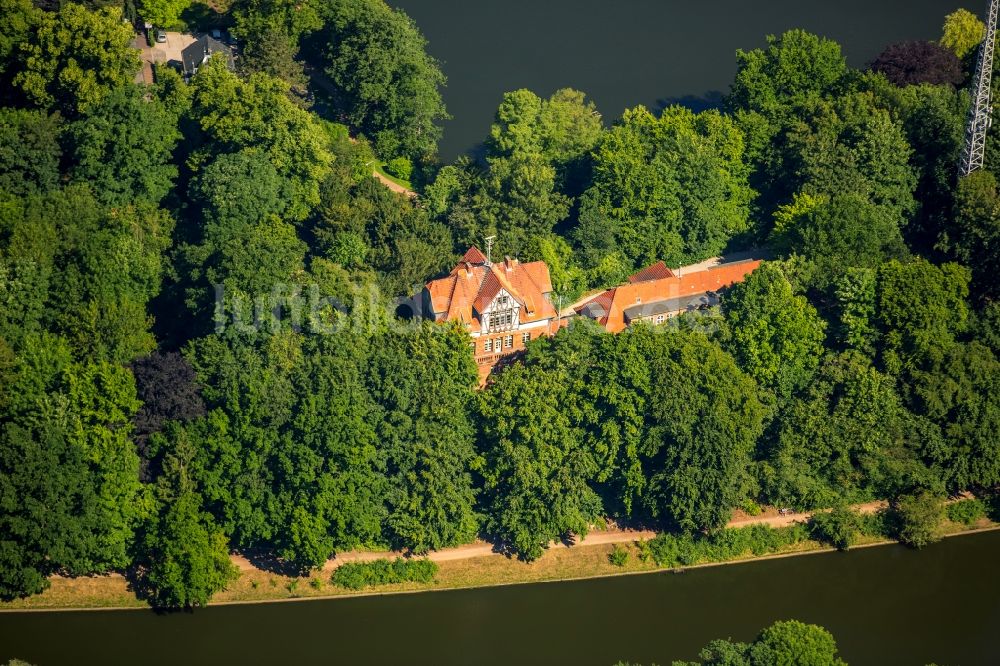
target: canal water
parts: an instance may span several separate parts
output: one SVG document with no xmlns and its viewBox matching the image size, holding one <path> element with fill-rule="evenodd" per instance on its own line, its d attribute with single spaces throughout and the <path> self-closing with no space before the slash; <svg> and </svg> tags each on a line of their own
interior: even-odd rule
<svg viewBox="0 0 1000 666">
<path fill-rule="evenodd" d="M 695 659 L 700 648 L 713 638 L 726 637 L 747 641 L 775 620 L 794 618 L 823 625 L 833 632 L 849 665 L 931 664 L 974 666 L 1000 664 L 1000 531 L 949 539 L 920 551 L 888 546 L 691 570 L 582 581 L 363 598 L 207 608 L 191 613 L 158 615 L 150 611 L 114 611 L 0 614 L 0 664 L 15 656 L 40 666 L 67 664 L 283 664 L 501 665 L 562 664 L 609 666 L 619 660 L 666 665 L 675 659 Z"/>
<path fill-rule="evenodd" d="M 655 109 L 677 101 L 699 109 L 716 102 L 733 81 L 736 48 L 750 49 L 764 45 L 766 35 L 801 27 L 839 41 L 852 66 L 864 66 L 889 43 L 909 39 L 938 39 L 944 16 L 962 5 L 982 15 L 987 0 L 755 0 L 387 0 L 410 14 L 429 41 L 429 51 L 441 61 L 449 82 L 444 97 L 453 120 L 446 122 L 440 156 L 447 162 L 483 141 L 503 93 L 525 87 L 545 96 L 562 87 L 573 87 L 588 93 L 609 123 L 625 109 L 641 103 Z"/>
</svg>

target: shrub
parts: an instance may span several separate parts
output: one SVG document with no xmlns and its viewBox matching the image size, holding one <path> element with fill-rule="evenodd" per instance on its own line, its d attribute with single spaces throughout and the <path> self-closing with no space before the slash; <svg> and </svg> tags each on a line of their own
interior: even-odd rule
<svg viewBox="0 0 1000 666">
<path fill-rule="evenodd" d="M 759 504 L 753 500 L 748 498 L 741 503 L 740 507 L 748 516 L 757 516 L 761 514 L 762 510 Z"/>
<path fill-rule="evenodd" d="M 405 181 L 409 181 L 413 168 L 412 163 L 406 157 L 398 157 L 391 160 L 386 166 L 386 171 L 391 175 Z"/>
<path fill-rule="evenodd" d="M 848 550 L 856 541 L 861 528 L 861 520 L 859 514 L 845 506 L 839 506 L 828 512 L 822 512 L 814 514 L 809 523 L 812 535 L 819 541 L 827 543 L 842 551 Z"/>
<path fill-rule="evenodd" d="M 956 502 L 948 505 L 947 510 L 948 519 L 954 522 L 969 525 L 973 524 L 985 516 L 987 511 L 986 505 L 981 501 L 977 499 L 970 499 Z"/>
<path fill-rule="evenodd" d="M 318 590 L 322 589 L 322 584 L 323 584 L 321 579 L 316 578 L 310 581 L 310 585 L 313 589 Z"/>
<path fill-rule="evenodd" d="M 765 525 L 755 525 L 745 528 L 724 529 L 707 536 L 683 534 L 662 533 L 647 543 L 650 555 L 659 566 L 668 567 L 734 559 L 751 554 L 759 556 L 778 552 L 792 545 L 805 541 L 809 538 L 809 531 L 803 524 L 775 529 Z"/>
<path fill-rule="evenodd" d="M 438 569 L 437 564 L 427 559 L 411 560 L 396 558 L 395 560 L 381 559 L 368 562 L 351 562 L 340 565 L 332 575 L 331 580 L 334 584 L 348 589 L 357 590 L 368 587 L 406 582 L 432 583 Z"/>
<path fill-rule="evenodd" d="M 646 563 L 654 559 L 653 558 L 649 540 L 642 539 L 635 542 L 638 552 L 637 558 L 642 562 Z"/>
<path fill-rule="evenodd" d="M 987 516 L 991 521 L 1000 522 L 1000 493 L 995 493 L 985 501 Z"/>
<path fill-rule="evenodd" d="M 889 513 L 885 510 L 881 510 L 877 512 L 869 514 L 863 514 L 859 516 L 859 530 L 862 535 L 873 538 L 893 538 L 894 532 Z"/>
<path fill-rule="evenodd" d="M 611 564 L 618 567 L 623 567 L 627 563 L 629 555 L 627 550 L 620 545 L 616 544 L 608 556 L 608 558 Z"/>
<path fill-rule="evenodd" d="M 917 494 L 903 496 L 898 499 L 894 508 L 896 516 L 899 541 L 916 548 L 920 548 L 941 539 L 941 526 L 944 516 L 943 503 L 939 497 L 928 491 L 924 491 Z"/>
</svg>

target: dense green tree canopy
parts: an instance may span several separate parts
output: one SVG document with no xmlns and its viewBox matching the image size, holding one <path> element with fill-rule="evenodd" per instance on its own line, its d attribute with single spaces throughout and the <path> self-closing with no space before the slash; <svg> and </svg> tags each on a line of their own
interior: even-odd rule
<svg viewBox="0 0 1000 666">
<path fill-rule="evenodd" d="M 18 68 L 21 45 L 26 43 L 40 18 L 41 14 L 30 0 L 3 0 L 0 4 L 0 79 L 5 85 L 10 83 L 13 74 Z M 5 89 L 0 96 L 5 99 L 11 92 Z"/>
<path fill-rule="evenodd" d="M 137 9 L 145 22 L 151 23 L 156 26 L 167 27 L 174 27 L 181 15 L 191 4 L 193 0 L 139 0 Z"/>
<path fill-rule="evenodd" d="M 128 563 L 135 527 L 149 509 L 138 479 L 138 458 L 129 437 L 131 417 L 138 406 L 131 374 L 122 368 L 105 363 L 76 363 L 67 342 L 52 335 L 31 335 L 19 345 L 19 358 L 4 415 L 0 440 L 1 485 L 0 524 L 4 525 L 2 583 L 0 590 L 6 598 L 39 591 L 47 584 L 43 576 L 61 570 L 79 574 L 125 567 Z"/>
<path fill-rule="evenodd" d="M 724 297 L 723 308 L 729 331 L 726 345 L 742 368 L 763 386 L 776 392 L 786 398 L 792 391 L 807 384 L 818 364 L 823 346 L 825 323 L 804 296 L 794 294 L 792 287 L 780 268 L 773 264 L 765 263 L 742 283 L 735 285 Z"/>
<path fill-rule="evenodd" d="M 51 190 L 57 183 L 60 176 L 59 168 L 62 152 L 59 140 L 62 124 L 60 116 L 42 111 L 5 108 L 0 110 L 0 187 L 5 193 L 23 196 L 32 192 Z"/>
<path fill-rule="evenodd" d="M 650 407 L 651 421 L 644 452 L 649 459 L 649 491 L 645 502 L 651 515 L 665 518 L 687 531 L 720 529 L 730 520 L 732 510 L 746 495 L 750 487 L 749 464 L 756 442 L 762 431 L 765 411 L 757 396 L 757 387 L 751 378 L 741 372 L 732 358 L 700 334 L 680 332 L 658 336 L 656 356 L 649 360 L 653 385 Z"/>
<path fill-rule="evenodd" d="M 177 128 L 177 119 L 157 98 L 145 99 L 142 90 L 134 86 L 127 86 L 114 91 L 92 108 L 86 117 L 68 126 L 66 141 L 74 167 L 72 171 L 74 180 L 89 183 L 100 200 L 111 205 L 119 205 L 140 199 L 158 204 L 172 188 L 178 170 L 171 160 L 171 153 L 181 135 Z"/>
<path fill-rule="evenodd" d="M 529 154 L 537 155 L 556 168 L 561 183 L 573 186 L 580 177 L 581 162 L 596 145 L 604 130 L 601 117 L 593 103 L 587 101 L 584 93 L 569 88 L 556 91 L 546 100 L 525 89 L 506 94 L 497 112 L 495 121 L 491 128 L 488 146 L 489 156 L 495 159 L 508 158 Z"/>
<path fill-rule="evenodd" d="M 871 79 L 872 88 L 881 100 L 880 104 L 888 108 L 899 121 L 913 151 L 909 160 L 915 168 L 918 179 L 914 194 L 918 205 L 917 215 L 903 229 L 904 235 L 914 251 L 924 253 L 932 252 L 942 230 L 948 228 L 953 213 L 956 173 L 955 167 L 965 136 L 967 101 L 964 91 L 957 91 L 945 86 L 918 85 L 899 88 Z"/>
<path fill-rule="evenodd" d="M 1000 270 L 1000 197 L 998 193 L 996 177 L 989 171 L 977 171 L 958 183 L 953 224 L 942 230 L 940 244 L 955 258 L 971 268 L 977 297 L 996 299 L 1000 295 L 1000 289 L 995 278 Z"/>
<path fill-rule="evenodd" d="M 457 329 L 447 329 L 424 323 L 412 331 L 385 334 L 375 340 L 370 369 L 371 391 L 379 406 L 376 418 L 378 438 L 387 455 L 388 488 L 386 502 L 388 510 L 387 528 L 389 543 L 421 553 L 471 541 L 477 535 L 479 519 L 475 510 L 475 494 L 471 470 L 478 465 L 474 441 L 471 389 L 478 381 L 475 365 L 469 354 L 464 333 Z"/>
<path fill-rule="evenodd" d="M 925 438 L 921 451 L 926 461 L 950 491 L 973 487 L 990 487 L 1000 482 L 1000 452 L 995 441 L 995 433 L 1000 424 L 1000 361 L 987 347 L 974 343 L 952 345 L 940 356 L 913 373 L 910 403 L 917 413 L 924 414 L 941 428 L 941 436 Z"/>
<path fill-rule="evenodd" d="M 903 367 L 912 367 L 949 345 L 956 335 L 966 330 L 968 319 L 968 307 L 967 303 L 969 276 L 968 270 L 958 264 L 935 266 L 923 259 L 904 264 L 892 261 L 881 266 L 877 271 L 876 324 L 882 335 L 882 362 L 888 371 L 896 372 Z"/>
<path fill-rule="evenodd" d="M 791 252 L 802 256 L 814 263 L 816 274 L 813 284 L 826 284 L 850 268 L 874 268 L 889 259 L 904 259 L 907 253 L 898 222 L 886 208 L 875 205 L 860 195 L 854 193 L 813 199 L 813 205 L 793 212 L 785 222 L 777 240 Z"/>
<path fill-rule="evenodd" d="M 782 504 L 804 508 L 827 507 L 839 501 L 857 502 L 867 500 L 887 487 L 893 479 L 885 479 L 884 460 L 902 449 L 905 437 L 906 415 L 894 390 L 893 381 L 873 368 L 867 360 L 858 354 L 848 353 L 827 359 L 806 392 L 792 400 L 781 415 L 773 455 L 764 467 L 768 494 Z"/>
<path fill-rule="evenodd" d="M 412 20 L 401 11 L 390 7 L 382 0 L 329 0 L 319 9 L 325 25 L 316 38 L 322 42 L 325 70 L 336 87 L 337 100 L 351 124 L 373 139 L 378 154 L 387 157 L 402 155 L 417 158 L 434 155 L 441 131 L 435 122 L 448 117 L 439 91 L 446 81 L 438 63 L 426 53 L 424 38 Z"/>
<path fill-rule="evenodd" d="M 913 193 L 916 183 L 914 172 L 909 162 L 911 151 L 901 127 L 869 92 L 844 96 L 831 103 L 817 99 L 806 104 L 799 119 L 790 123 L 780 150 L 780 166 L 772 173 L 777 193 L 783 189 L 789 194 L 802 190 L 813 195 L 833 195 L 855 193 L 882 207 L 899 223 L 916 209 Z"/>
<path fill-rule="evenodd" d="M 839 509 L 816 521 L 814 535 L 847 547 L 860 524 L 845 504 L 878 498 L 893 502 L 883 526 L 915 545 L 935 539 L 945 492 L 995 489 L 1000 483 L 1000 307 L 996 302 L 998 192 L 994 157 L 970 179 L 955 176 L 969 97 L 951 85 L 907 84 L 954 57 L 931 48 L 932 61 L 894 60 L 906 77 L 850 69 L 836 43 L 796 29 L 738 56 L 736 81 L 719 111 L 630 109 L 608 129 L 584 93 L 564 88 L 545 98 L 523 89 L 504 95 L 480 155 L 442 166 L 434 158 L 444 78 L 412 21 L 380 0 L 242 0 L 215 17 L 241 39 L 236 73 L 215 58 L 188 82 L 170 67 L 155 67 L 155 84 L 134 83 L 139 59 L 118 9 L 0 0 L 0 540 L 0 598 L 13 598 L 43 590 L 48 576 L 126 572 L 154 606 L 203 606 L 232 577 L 231 548 L 292 575 L 322 567 L 335 552 L 397 548 L 422 553 L 484 538 L 525 559 L 538 558 L 553 539 L 572 539 L 604 521 L 667 530 L 656 547 L 685 564 L 714 549 L 758 552 L 761 535 L 720 531 L 734 510 L 774 504 Z M 558 309 L 659 259 L 673 266 L 740 251 L 777 258 L 721 294 L 723 304 L 612 335 L 580 316 L 504 361 L 480 388 L 468 327 L 397 319 L 397 297 L 410 297 L 488 235 L 498 236 L 493 252 L 547 262 Z M 806 624 L 778 623 L 749 644 L 714 641 L 702 659 L 718 664 L 839 663 L 830 635 Z M 943 43 L 969 66 L 979 34 L 967 15 L 950 16 Z M 417 197 L 396 194 L 372 175 L 377 163 L 410 180 Z M 170 0 L 139 12 L 168 24 L 183 5 Z M 766 551 L 792 543 L 771 534 Z"/>
<path fill-rule="evenodd" d="M 792 111 L 795 106 L 811 98 L 837 92 L 850 73 L 838 43 L 801 30 L 791 30 L 778 37 L 769 35 L 767 48 L 749 51 L 737 50 L 737 73 L 726 103 L 731 110 L 745 110 L 759 113 L 769 118 L 779 117 Z"/>
<path fill-rule="evenodd" d="M 215 525 L 211 516 L 203 511 L 190 469 L 195 457 L 192 443 L 182 429 L 172 429 L 162 465 L 163 470 L 156 487 L 158 509 L 146 525 L 139 560 L 143 569 L 142 587 L 155 606 L 165 608 L 188 608 L 205 605 L 213 593 L 222 589 L 237 576 L 236 566 L 230 561 L 226 537 Z"/>
<path fill-rule="evenodd" d="M 130 25 L 122 21 L 121 9 L 108 7 L 92 12 L 77 3 L 65 3 L 58 13 L 42 13 L 29 41 L 22 46 L 24 64 L 13 81 L 35 105 L 47 109 L 60 110 L 69 117 L 85 113 L 100 102 L 115 88 L 131 82 L 140 65 L 139 52 L 131 46 L 133 31 Z"/>
<path fill-rule="evenodd" d="M 776 622 L 762 631 L 751 644 L 722 639 L 710 642 L 699 654 L 699 662 L 674 662 L 674 666 L 770 666 L 779 664 L 783 666 L 846 666 L 845 662 L 838 657 L 835 639 L 827 630 L 817 625 L 807 624 L 794 620 Z"/>
<path fill-rule="evenodd" d="M 479 399 L 482 427 L 479 443 L 483 454 L 484 501 L 487 509 L 486 532 L 497 537 L 513 551 L 528 560 L 538 558 L 550 542 L 573 533 L 586 535 L 591 524 L 602 512 L 601 500 L 590 485 L 598 470 L 594 457 L 582 444 L 581 432 L 568 409 L 567 401 L 572 399 L 565 389 L 567 377 L 557 369 L 528 368 L 517 365 L 502 373 Z"/>
<path fill-rule="evenodd" d="M 286 95 L 287 84 L 264 74 L 256 74 L 244 81 L 228 70 L 221 59 L 213 59 L 200 69 L 192 81 L 194 105 L 192 111 L 212 152 L 232 152 L 244 149 L 263 154 L 286 181 L 289 206 L 285 214 L 292 221 L 302 220 L 319 201 L 319 185 L 328 175 L 333 157 L 330 151 L 330 138 L 316 118 L 294 104 Z"/>
<path fill-rule="evenodd" d="M 642 107 L 626 112 L 621 121 L 602 139 L 594 154 L 594 185 L 583 197 L 580 225 L 575 236 L 592 263 L 596 263 L 605 255 L 618 252 L 630 266 L 639 267 L 661 259 L 673 264 L 700 260 L 721 252 L 730 237 L 748 229 L 749 204 L 753 194 L 748 185 L 742 134 L 729 118 L 711 110 L 697 115 L 680 107 L 669 108 L 658 118 Z"/>
</svg>

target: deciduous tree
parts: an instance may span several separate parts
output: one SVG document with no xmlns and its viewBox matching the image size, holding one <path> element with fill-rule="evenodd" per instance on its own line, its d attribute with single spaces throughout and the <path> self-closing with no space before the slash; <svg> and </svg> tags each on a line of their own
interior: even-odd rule
<svg viewBox="0 0 1000 666">
<path fill-rule="evenodd" d="M 989 299 L 1000 297 L 1000 289 L 995 278 L 1000 270 L 1000 197 L 995 176 L 990 171 L 980 170 L 958 182 L 953 223 L 941 231 L 940 246 L 948 251 L 951 256 L 971 268 L 975 293 L 981 298 Z"/>
<path fill-rule="evenodd" d="M 63 128 L 61 118 L 56 114 L 48 114 L 43 111 L 0 108 L 0 189 L 7 193 L 21 196 L 37 191 L 47 191 L 56 186 L 60 176 L 60 162 L 63 153 L 59 143 L 59 135 Z"/>
<path fill-rule="evenodd" d="M 472 410 L 477 373 L 468 345 L 467 333 L 458 328 L 443 329 L 435 324 L 423 323 L 413 329 L 379 335 L 374 341 L 368 381 L 378 406 L 375 418 L 380 446 L 386 451 L 388 480 L 386 501 L 388 512 L 386 523 L 389 541 L 394 545 L 420 553 L 469 542 L 476 537 L 479 520 L 475 510 L 475 495 L 471 471 L 478 466 Z"/>
<path fill-rule="evenodd" d="M 902 542 L 915 548 L 921 548 L 942 539 L 942 526 L 945 516 L 944 505 L 941 498 L 929 492 L 925 491 L 916 494 L 908 495 L 899 498 L 894 505 L 896 516 L 899 521 L 899 538 Z"/>
<path fill-rule="evenodd" d="M 958 58 L 964 58 L 973 52 L 983 40 L 986 26 L 975 14 L 963 8 L 961 8 L 946 16 L 943 27 L 943 33 L 939 43 L 944 47 L 952 50 Z"/>
<path fill-rule="evenodd" d="M 775 392 L 782 397 L 788 397 L 796 389 L 806 386 L 819 363 L 823 347 L 825 323 L 805 297 L 793 293 L 791 285 L 778 266 L 765 263 L 743 282 L 733 286 L 723 299 L 723 309 L 728 329 L 726 347 L 733 355 L 742 369 L 756 379 L 762 386 Z"/>
<path fill-rule="evenodd" d="M 933 85 L 959 85 L 964 79 L 961 63 L 955 52 L 944 46 L 928 41 L 906 41 L 890 45 L 871 62 L 871 70 L 884 74 L 890 82 L 898 86 L 905 86 L 925 83 Z"/>
<path fill-rule="evenodd" d="M 403 155 L 416 159 L 434 154 L 441 131 L 436 122 L 448 117 L 440 93 L 445 80 L 438 63 L 426 53 L 426 42 L 413 21 L 400 10 L 391 8 L 382 0 L 330 0 L 320 8 L 325 27 L 316 36 L 322 42 L 324 69 L 336 87 L 337 99 L 352 124 L 373 139 L 377 153 L 385 158 Z"/>
<path fill-rule="evenodd" d="M 191 4 L 192 0 L 139 0 L 137 8 L 144 21 L 160 27 L 174 27 L 181 15 Z"/>
<path fill-rule="evenodd" d="M 285 182 L 289 207 L 285 213 L 290 220 L 297 221 L 305 219 L 313 207 L 319 203 L 319 186 L 329 173 L 333 157 L 330 151 L 330 139 L 316 118 L 294 104 L 287 96 L 287 84 L 264 74 L 254 74 L 244 82 L 228 70 L 222 59 L 211 59 L 191 81 L 194 93 L 192 111 L 209 146 L 209 150 L 198 153 L 201 161 L 207 160 L 208 155 L 249 149 L 265 155 Z"/>
<path fill-rule="evenodd" d="M 619 124 L 606 133 L 594 153 L 594 184 L 582 199 L 579 228 L 574 232 L 589 264 L 596 265 L 604 256 L 618 252 L 635 268 L 662 259 L 673 265 L 686 261 L 696 261 L 719 253 L 732 236 L 746 230 L 752 193 L 747 181 L 749 170 L 744 160 L 743 135 L 729 118 L 711 110 L 697 115 L 680 107 L 669 108 L 658 118 L 641 107 L 626 112 Z"/>
<path fill-rule="evenodd" d="M 202 500 L 191 474 L 191 468 L 195 458 L 193 446 L 183 429 L 173 426 L 167 436 L 169 449 L 165 453 L 161 475 L 156 485 L 157 511 L 146 524 L 138 558 L 141 571 L 141 584 L 152 605 L 163 608 L 190 608 L 205 605 L 214 593 L 222 589 L 239 574 L 230 560 L 227 539 L 215 524 L 211 516 L 202 509 Z"/>
<path fill-rule="evenodd" d="M 156 98 L 146 99 L 141 89 L 135 86 L 125 86 L 110 93 L 90 110 L 86 117 L 68 126 L 66 134 L 69 155 L 73 163 L 72 174 L 74 181 L 88 183 L 100 201 L 117 206 L 140 200 L 158 203 L 168 194 L 177 175 L 177 168 L 172 162 L 172 152 L 181 135 L 177 128 L 177 118 Z"/>
<path fill-rule="evenodd" d="M 86 113 L 101 101 L 114 89 L 131 83 L 140 66 L 139 52 L 131 46 L 133 32 L 130 25 L 123 21 L 121 9 L 109 7 L 91 11 L 78 4 L 66 2 L 57 13 L 42 13 L 29 41 L 23 45 L 24 64 L 13 80 L 31 102 L 45 109 L 60 109 L 67 117 Z"/>
<path fill-rule="evenodd" d="M 551 541 L 571 533 L 586 534 L 590 525 L 602 512 L 601 502 L 591 485 L 598 469 L 593 455 L 583 444 L 582 433 L 567 409 L 566 377 L 560 371 L 514 365 L 500 374 L 488 389 L 480 394 L 479 407 L 481 422 L 480 446 L 483 456 L 484 504 L 487 511 L 485 529 L 524 559 L 532 560 L 540 556 Z"/>
<path fill-rule="evenodd" d="M 649 407 L 651 421 L 643 453 L 648 459 L 649 488 L 644 502 L 650 514 L 688 531 L 707 531 L 723 527 L 731 518 L 732 510 L 746 495 L 750 486 L 749 465 L 758 437 L 762 434 L 765 411 L 757 395 L 757 387 L 752 379 L 740 371 L 732 357 L 699 333 L 677 332 L 657 337 L 658 347 L 650 361 L 652 386 Z"/>
</svg>

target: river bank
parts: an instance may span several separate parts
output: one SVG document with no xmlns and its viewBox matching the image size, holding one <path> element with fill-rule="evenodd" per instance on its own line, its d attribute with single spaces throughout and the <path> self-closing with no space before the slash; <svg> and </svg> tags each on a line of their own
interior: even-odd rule
<svg viewBox="0 0 1000 666">
<path fill-rule="evenodd" d="M 438 561 L 439 571 L 433 583 L 402 583 L 361 591 L 344 590 L 329 582 L 329 568 L 315 572 L 306 577 L 290 577 L 252 567 L 241 569 L 239 577 L 225 590 L 216 594 L 209 605 L 216 606 L 357 597 L 504 586 L 548 582 L 570 581 L 669 571 L 682 572 L 688 570 L 830 552 L 835 549 L 816 541 L 804 541 L 772 554 L 756 556 L 748 552 L 738 557 L 686 566 L 664 567 L 640 559 L 639 540 L 648 538 L 648 533 L 631 533 L 631 541 L 621 542 L 609 538 L 586 541 L 571 547 L 552 547 L 534 562 L 525 562 L 494 553 Z M 148 609 L 148 605 L 134 594 L 127 579 L 120 575 L 71 578 L 53 576 L 50 588 L 41 594 L 22 600 L 0 603 L 0 612 L 43 611 Z M 1000 529 L 1000 524 L 984 518 L 970 526 L 947 521 L 943 527 L 946 538 Z M 861 538 L 855 548 L 891 545 L 895 541 L 875 538 Z M 623 549 L 629 554 L 624 566 L 613 565 L 608 557 L 615 548 Z"/>
</svg>

